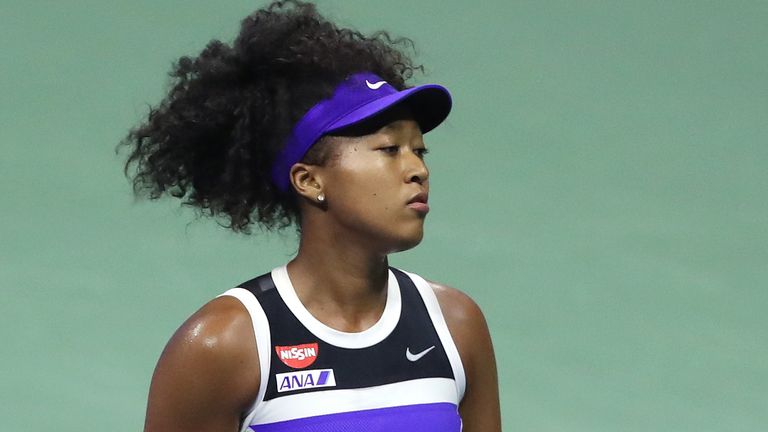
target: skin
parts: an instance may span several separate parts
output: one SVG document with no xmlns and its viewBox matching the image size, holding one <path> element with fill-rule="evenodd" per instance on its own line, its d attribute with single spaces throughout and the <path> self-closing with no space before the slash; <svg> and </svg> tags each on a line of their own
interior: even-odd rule
<svg viewBox="0 0 768 432">
<path fill-rule="evenodd" d="M 331 161 L 323 166 L 296 164 L 291 171 L 292 186 L 302 198 L 302 235 L 298 254 L 288 265 L 288 271 L 299 298 L 310 313 L 326 325 L 347 332 L 363 331 L 379 321 L 386 301 L 387 254 L 416 246 L 422 239 L 425 214 L 407 206 L 412 196 L 429 190 L 429 173 L 423 161 L 424 145 L 420 128 L 406 110 L 395 110 L 345 136 L 332 137 L 327 145 L 334 146 Z M 204 432 L 237 431 L 242 413 L 248 410 L 257 395 L 260 381 L 258 354 L 254 340 L 251 318 L 238 300 L 224 296 L 211 301 L 188 319 L 172 337 L 162 354 L 152 378 L 145 427 L 146 432 L 169 432 L 194 430 Z M 458 290 L 430 281 L 461 357 L 467 379 L 467 388 L 460 407 L 465 432 L 493 432 L 501 430 L 498 385 L 493 348 L 486 321 L 480 309 L 469 297 Z M 316 199 L 322 193 L 326 198 L 323 204 Z"/>
</svg>

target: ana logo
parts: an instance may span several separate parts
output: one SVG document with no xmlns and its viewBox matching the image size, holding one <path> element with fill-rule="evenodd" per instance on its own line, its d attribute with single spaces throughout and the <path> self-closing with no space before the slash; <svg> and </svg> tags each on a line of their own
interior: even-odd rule
<svg viewBox="0 0 768 432">
<path fill-rule="evenodd" d="M 317 357 L 318 353 L 318 343 L 311 343 L 309 344 L 305 344 L 290 346 L 275 346 L 276 353 L 282 362 L 290 367 L 297 369 L 305 368 L 313 364 Z"/>
<path fill-rule="evenodd" d="M 366 85 L 367 85 L 369 89 L 376 90 L 378 89 L 386 83 L 386 81 L 379 81 L 375 83 L 370 83 L 366 78 Z"/>
<path fill-rule="evenodd" d="M 322 369 L 320 370 L 312 370 L 292 372 L 276 374 L 277 391 L 280 393 L 284 392 L 310 388 L 331 387 L 335 387 L 336 385 L 334 374 L 332 369 Z"/>
</svg>

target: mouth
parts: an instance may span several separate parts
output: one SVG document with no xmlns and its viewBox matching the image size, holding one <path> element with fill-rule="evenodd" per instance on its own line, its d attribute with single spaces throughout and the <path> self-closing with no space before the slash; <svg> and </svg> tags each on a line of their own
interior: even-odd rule
<svg viewBox="0 0 768 432">
<path fill-rule="evenodd" d="M 429 212 L 428 199 L 428 194 L 423 192 L 415 195 L 407 202 L 407 207 L 417 212 L 425 215 Z"/>
</svg>

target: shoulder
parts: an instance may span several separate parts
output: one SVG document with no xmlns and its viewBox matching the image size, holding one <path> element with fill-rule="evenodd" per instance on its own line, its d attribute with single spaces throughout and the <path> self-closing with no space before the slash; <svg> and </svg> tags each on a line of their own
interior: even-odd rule
<svg viewBox="0 0 768 432">
<path fill-rule="evenodd" d="M 434 292 L 450 333 L 456 345 L 465 368 L 471 368 L 475 362 L 474 358 L 479 353 L 492 354 L 492 349 L 490 345 L 490 337 L 486 320 L 482 311 L 475 301 L 468 295 L 456 288 L 440 283 L 432 281 L 427 281 Z"/>
<path fill-rule="evenodd" d="M 467 381 L 467 386 L 460 407 L 460 411 L 463 421 L 463 430 L 467 432 L 484 431 L 501 431 L 501 426 L 498 381 L 494 351 L 486 320 L 480 308 L 469 296 L 457 289 L 438 283 L 428 281 L 436 296 L 447 325 L 461 358 Z"/>
<path fill-rule="evenodd" d="M 260 376 L 259 371 L 259 362 L 253 328 L 249 314 L 239 300 L 229 296 L 222 296 L 211 301 L 187 319 L 173 335 L 164 349 L 153 375 L 148 404 L 147 423 L 151 430 L 173 430 L 188 421 L 190 425 L 226 421 L 223 417 L 235 420 L 252 403 L 258 392 Z"/>
<path fill-rule="evenodd" d="M 171 350 L 180 349 L 190 354 L 207 357 L 219 363 L 238 363 L 256 354 L 255 345 L 255 339 L 252 322 L 248 312 L 239 300 L 230 296 L 222 296 L 210 301 L 186 320 L 174 334 L 163 352 L 164 357 Z"/>
</svg>

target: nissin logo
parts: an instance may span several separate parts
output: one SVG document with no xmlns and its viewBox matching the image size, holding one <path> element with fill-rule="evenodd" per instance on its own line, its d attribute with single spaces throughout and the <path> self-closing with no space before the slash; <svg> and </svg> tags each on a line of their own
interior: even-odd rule
<svg viewBox="0 0 768 432">
<path fill-rule="evenodd" d="M 305 368 L 311 365 L 316 360 L 318 353 L 318 343 L 311 343 L 309 344 L 305 344 L 290 346 L 275 346 L 276 353 L 282 362 L 290 367 L 297 369 Z"/>
<path fill-rule="evenodd" d="M 292 372 L 276 374 L 277 392 L 282 392 L 293 391 L 302 389 L 326 387 L 335 387 L 336 383 L 333 371 L 332 369 L 321 369 L 319 370 L 312 370 Z"/>
</svg>

